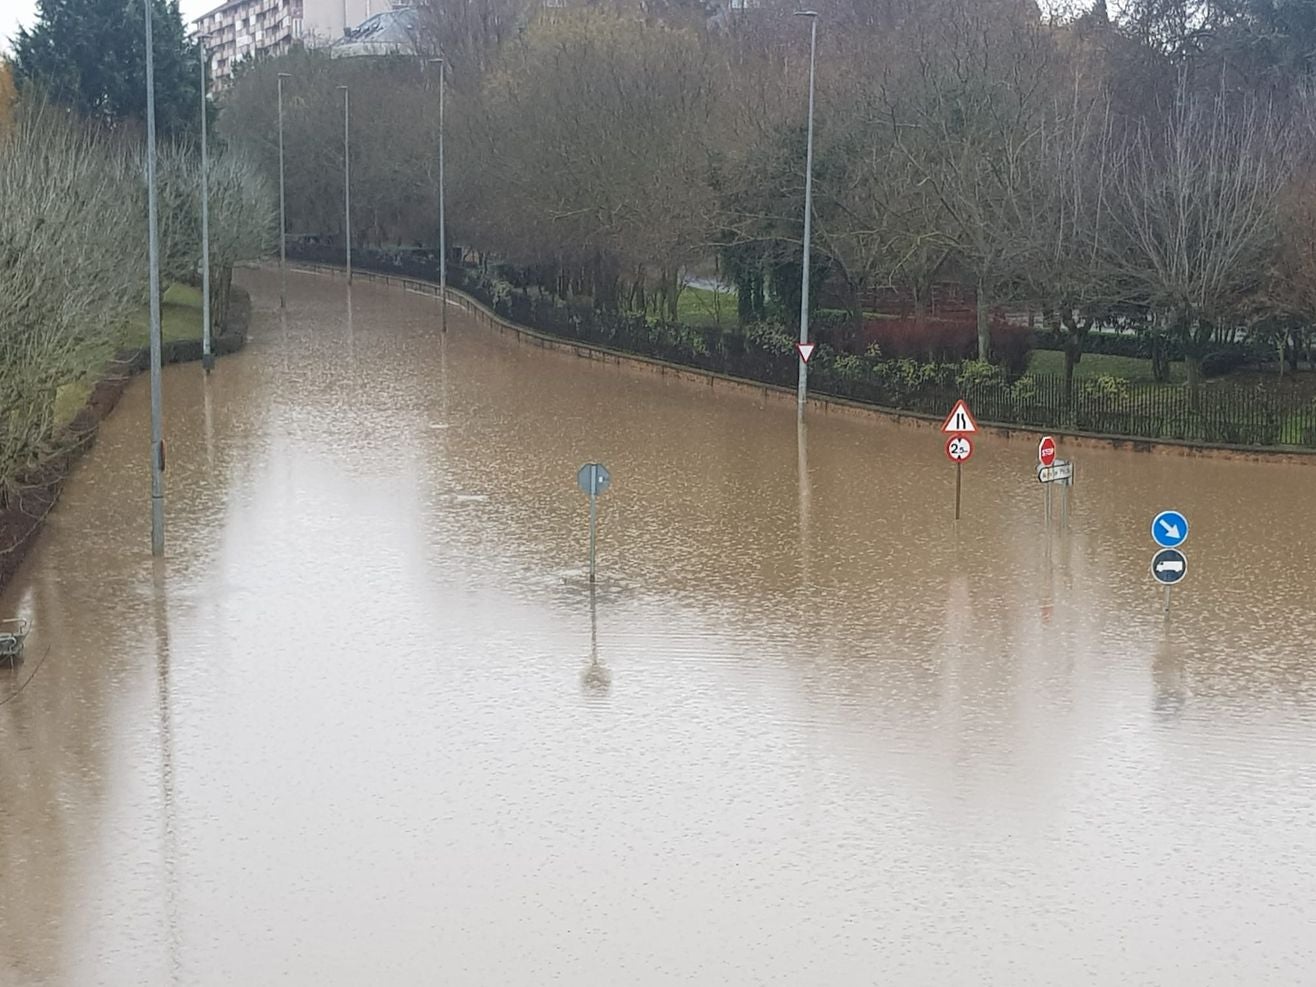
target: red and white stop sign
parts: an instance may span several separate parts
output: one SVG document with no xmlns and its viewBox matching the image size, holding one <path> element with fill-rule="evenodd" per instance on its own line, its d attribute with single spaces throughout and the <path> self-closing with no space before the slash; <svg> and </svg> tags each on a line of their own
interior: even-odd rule
<svg viewBox="0 0 1316 987">
<path fill-rule="evenodd" d="M 1056 443 L 1054 438 L 1050 436 L 1044 436 L 1039 443 L 1038 454 L 1039 462 L 1044 466 L 1048 467 L 1052 466 L 1055 460 L 1057 451 Z"/>
</svg>

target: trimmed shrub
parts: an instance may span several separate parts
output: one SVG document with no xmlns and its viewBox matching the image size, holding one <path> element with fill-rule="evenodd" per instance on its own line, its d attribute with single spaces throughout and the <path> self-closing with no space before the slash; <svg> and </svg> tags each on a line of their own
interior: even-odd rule
<svg viewBox="0 0 1316 987">
<path fill-rule="evenodd" d="M 978 347 L 976 312 L 968 308 L 943 310 L 938 316 L 916 316 L 876 319 L 865 322 L 861 343 L 865 349 L 875 345 L 886 358 L 909 359 L 935 363 L 956 363 L 977 359 Z M 1006 321 L 1002 312 L 993 312 L 989 328 L 993 359 L 1014 375 L 1025 371 L 1034 345 L 1033 335 L 1027 328 L 1013 325 Z"/>
<path fill-rule="evenodd" d="M 1202 375 L 1206 377 L 1218 377 L 1226 375 L 1239 369 L 1249 361 L 1249 355 L 1246 349 L 1242 347 L 1210 352 L 1201 362 Z"/>
</svg>

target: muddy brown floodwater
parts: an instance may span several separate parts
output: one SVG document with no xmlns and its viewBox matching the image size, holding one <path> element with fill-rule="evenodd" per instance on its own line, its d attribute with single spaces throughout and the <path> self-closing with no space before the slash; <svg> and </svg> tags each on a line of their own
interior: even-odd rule
<svg viewBox="0 0 1316 987">
<path fill-rule="evenodd" d="M 1044 535 L 1032 440 L 983 439 L 964 474 L 964 521 L 952 523 L 953 472 L 933 431 L 813 412 L 801 453 L 791 403 L 545 352 L 453 317 L 441 338 L 434 299 L 368 284 L 293 274 L 286 318 L 277 311 L 277 274 L 248 272 L 256 304 L 252 343 L 205 380 L 197 365 L 166 369 L 168 540 L 164 563 L 150 559 L 147 386 L 134 382 L 0 606 L 35 621 L 24 666 L 0 671 L 0 699 L 46 657 L 27 689 L 0 707 L 0 981 L 6 985 L 159 984 L 1311 984 L 1316 976 L 1316 635 L 1311 492 L 1315 468 L 1081 450 L 1071 531 Z M 1167 621 L 1149 574 L 1151 516 L 1169 506 L 1190 516 L 1190 571 Z M 576 467 L 597 458 L 615 478 L 601 502 L 599 586 L 586 589 L 586 500 L 575 488 Z"/>
</svg>

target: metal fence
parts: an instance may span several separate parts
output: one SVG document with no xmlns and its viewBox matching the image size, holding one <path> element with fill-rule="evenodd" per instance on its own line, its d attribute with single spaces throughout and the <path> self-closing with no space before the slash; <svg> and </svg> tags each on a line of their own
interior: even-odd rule
<svg viewBox="0 0 1316 987">
<path fill-rule="evenodd" d="M 1186 387 L 1102 378 L 1076 380 L 1071 390 L 1060 375 L 975 374 L 950 365 L 923 365 L 835 353 L 822 346 L 810 361 L 810 392 L 923 415 L 940 416 L 960 397 L 967 399 L 980 421 L 997 425 L 1204 444 L 1316 449 L 1316 399 L 1289 391 L 1211 381 L 1200 386 L 1195 394 Z M 509 321 L 557 337 L 758 382 L 794 387 L 798 357 L 787 329 L 767 326 L 731 331 L 657 323 L 639 314 L 598 313 L 525 290 L 509 290 L 507 283 L 470 268 L 449 267 L 449 284 L 471 295 Z M 354 253 L 354 267 L 419 280 L 437 280 L 437 261 L 430 255 L 415 253 Z M 299 246 L 289 249 L 289 257 L 337 264 L 341 258 L 333 249 Z"/>
</svg>

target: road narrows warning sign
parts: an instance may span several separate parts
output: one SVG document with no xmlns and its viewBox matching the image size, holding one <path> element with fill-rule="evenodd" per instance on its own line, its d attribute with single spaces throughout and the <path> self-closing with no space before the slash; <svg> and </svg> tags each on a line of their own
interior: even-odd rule
<svg viewBox="0 0 1316 987">
<path fill-rule="evenodd" d="M 978 432 L 978 427 L 965 401 L 961 398 L 955 404 L 942 426 L 941 431 L 946 434 L 970 434 Z"/>
</svg>

